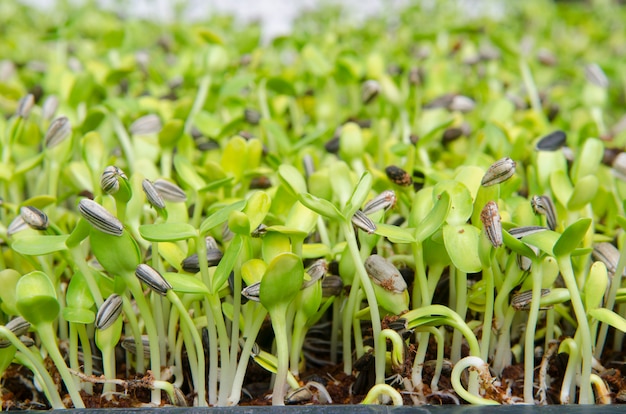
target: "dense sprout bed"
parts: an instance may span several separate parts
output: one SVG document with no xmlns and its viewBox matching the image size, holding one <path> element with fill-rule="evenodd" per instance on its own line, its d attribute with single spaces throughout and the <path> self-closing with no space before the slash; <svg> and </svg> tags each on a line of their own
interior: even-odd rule
<svg viewBox="0 0 626 414">
<path fill-rule="evenodd" d="M 353 24 L 348 13 L 327 7 L 299 17 L 291 34 L 263 44 L 259 25 L 236 26 L 231 18 L 214 17 L 204 22 L 155 23 L 65 4 L 44 12 L 8 0 L 0 2 L 0 366 L 3 408 L 123 407 L 143 405 L 332 404 L 498 404 L 620 403 L 626 399 L 623 374 L 626 288 L 623 282 L 626 173 L 625 139 L 626 11 L 617 2 L 603 1 L 568 4 L 534 1 L 508 3 L 503 17 L 476 16 L 457 2 L 427 2 Z"/>
</svg>

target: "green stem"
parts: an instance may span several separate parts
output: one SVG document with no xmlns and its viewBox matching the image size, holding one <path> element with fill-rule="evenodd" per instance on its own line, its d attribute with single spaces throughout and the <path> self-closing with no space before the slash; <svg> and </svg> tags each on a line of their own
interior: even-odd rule
<svg viewBox="0 0 626 414">
<path fill-rule="evenodd" d="M 287 334 L 286 329 L 286 312 L 287 310 L 285 306 L 277 306 L 269 312 L 275 336 L 275 340 L 277 351 L 277 371 L 273 388 L 272 403 L 273 406 L 281 406 L 285 405 L 284 401 L 286 384 L 289 365 L 289 351 Z"/>
<path fill-rule="evenodd" d="M 132 144 L 131 139 L 128 133 L 119 119 L 114 113 L 110 113 L 110 118 L 113 124 L 114 129 L 125 157 L 127 165 L 128 173 L 132 175 L 134 168 L 135 164 L 134 159 L 134 150 Z"/>
<path fill-rule="evenodd" d="M 531 267 L 532 279 L 532 296 L 525 334 L 524 355 L 524 400 L 526 404 L 534 404 L 534 399 L 533 387 L 534 385 L 534 346 L 536 326 L 537 326 L 540 303 L 542 282 L 542 264 L 540 259 L 534 259 Z"/>
<path fill-rule="evenodd" d="M 202 108 L 203 107 L 207 97 L 211 82 L 211 76 L 207 74 L 201 78 L 197 93 L 191 109 L 187 118 L 185 122 L 184 128 L 184 132 L 188 134 L 190 133 L 193 126 L 193 122 L 196 114 L 199 113 Z"/>
<path fill-rule="evenodd" d="M 75 324 L 75 328 L 78 334 L 79 339 L 82 347 L 83 355 L 83 372 L 88 376 L 92 375 L 93 371 L 93 361 L 91 347 L 89 337 L 86 328 L 84 324 Z M 90 396 L 93 392 L 93 384 L 88 382 L 83 383 L 83 388 Z"/>
<path fill-rule="evenodd" d="M 141 330 L 138 323 L 134 309 L 127 295 L 122 295 L 122 303 L 124 314 L 128 321 L 127 328 L 129 325 L 135 343 L 136 355 L 136 372 L 141 373 L 145 373 L 144 360 L 144 352 Z M 131 367 L 127 367 L 128 370 Z"/>
<path fill-rule="evenodd" d="M 490 348 L 494 310 L 494 277 L 491 265 L 490 266 L 483 269 L 483 279 L 485 282 L 486 293 L 485 304 L 485 311 L 483 317 L 484 318 L 483 323 L 481 343 L 481 358 L 485 361 L 489 360 Z"/>
</svg>

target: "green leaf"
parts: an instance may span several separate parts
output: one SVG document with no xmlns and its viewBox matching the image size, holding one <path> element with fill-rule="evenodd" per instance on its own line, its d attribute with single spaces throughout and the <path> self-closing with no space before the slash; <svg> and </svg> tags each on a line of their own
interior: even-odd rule
<svg viewBox="0 0 626 414">
<path fill-rule="evenodd" d="M 360 207 L 369 193 L 372 185 L 372 175 L 366 171 L 361 177 L 348 202 L 343 210 L 344 217 L 351 217 Z"/>
<path fill-rule="evenodd" d="M 141 225 L 139 228 L 139 232 L 144 239 L 149 241 L 156 242 L 174 241 L 185 240 L 197 236 L 197 231 L 193 226 L 187 223 L 176 223 L 168 222 L 166 223 L 162 223 Z"/>
<path fill-rule="evenodd" d="M 269 264 L 261 281 L 259 298 L 262 305 L 269 310 L 277 308 L 280 306 L 286 306 L 293 301 L 300 290 L 303 282 L 304 274 L 304 268 L 301 259 L 297 256 L 291 253 L 282 253 L 275 257 Z"/>
<path fill-rule="evenodd" d="M 67 249 L 66 242 L 70 235 L 30 235 L 28 236 L 23 236 L 14 241 L 12 245 L 12 249 L 21 254 L 35 256 L 48 254 Z"/>
<path fill-rule="evenodd" d="M 215 227 L 227 221 L 229 216 L 232 211 L 240 211 L 244 208 L 246 204 L 246 200 L 241 200 L 234 203 L 224 207 L 217 211 L 207 218 L 201 223 L 199 231 L 201 235 L 205 235 L 209 231 Z"/>
<path fill-rule="evenodd" d="M 172 287 L 173 291 L 178 293 L 205 294 L 210 293 L 206 285 L 200 280 L 193 276 L 188 275 L 180 273 L 170 272 L 166 272 L 162 275 Z"/>
<path fill-rule="evenodd" d="M 69 282 L 65 296 L 66 306 L 78 309 L 90 309 L 95 303 L 85 277 L 81 271 L 75 271 Z M 84 323 L 90 323 L 89 321 Z"/>
<path fill-rule="evenodd" d="M 527 243 L 534 246 L 538 248 L 543 252 L 550 255 L 554 255 L 554 247 L 558 240 L 559 240 L 560 234 L 550 230 L 543 231 L 528 235 L 523 237 L 523 242 Z"/>
<path fill-rule="evenodd" d="M 174 165 L 176 172 L 181 180 L 188 186 L 193 189 L 197 191 L 202 188 L 206 186 L 206 184 L 203 179 L 199 176 L 193 168 L 192 163 L 181 154 L 176 154 L 174 157 Z"/>
<path fill-rule="evenodd" d="M 44 273 L 40 271 L 33 271 L 21 277 L 16 287 L 16 304 L 21 316 L 36 327 L 42 324 L 51 323 L 56 319 L 60 311 L 60 305 L 56 296 L 56 290 L 49 277 Z"/>
<path fill-rule="evenodd" d="M 597 320 L 601 322 L 606 323 L 611 326 L 623 332 L 626 332 L 626 319 L 621 316 L 613 311 L 605 308 L 597 308 L 588 311 L 588 315 Z"/>
<path fill-rule="evenodd" d="M 134 272 L 141 259 L 141 253 L 137 244 L 128 231 L 124 231 L 120 237 L 107 234 L 92 228 L 89 237 L 93 253 L 103 268 L 113 275 L 122 275 L 129 272 Z"/>
<path fill-rule="evenodd" d="M 444 225 L 443 232 L 444 244 L 452 262 L 457 268 L 466 273 L 472 273 L 480 271 L 482 266 L 479 256 L 478 249 L 480 233 L 480 229 L 468 224 L 462 224 L 460 225 Z"/>
<path fill-rule="evenodd" d="M 179 140 L 184 132 L 184 122 L 179 119 L 172 119 L 165 124 L 162 129 L 159 133 L 158 137 L 159 141 L 159 145 L 163 148 L 171 148 L 175 146 L 177 141 Z"/>
<path fill-rule="evenodd" d="M 570 253 L 581 243 L 591 224 L 592 220 L 591 218 L 582 218 L 567 227 L 554 246 L 554 255 L 558 257 L 566 255 Z"/>
<path fill-rule="evenodd" d="M 597 177 L 593 175 L 588 175 L 578 180 L 566 205 L 567 205 L 568 210 L 573 211 L 579 210 L 583 208 L 595 198 L 600 185 L 600 183 Z"/>
<path fill-rule="evenodd" d="M 342 215 L 335 205 L 328 201 L 314 196 L 308 193 L 301 193 L 298 197 L 299 201 L 308 208 L 321 215 L 330 219 L 337 220 L 343 219 Z"/>
<path fill-rule="evenodd" d="M 584 299 L 585 309 L 589 310 L 601 306 L 603 297 L 604 297 L 609 282 L 609 278 L 605 264 L 599 261 L 595 261 L 592 265 L 584 285 Z"/>
<path fill-rule="evenodd" d="M 296 91 L 293 85 L 289 82 L 283 78 L 279 77 L 272 77 L 267 80 L 266 85 L 267 89 L 271 90 L 279 94 L 285 95 L 296 96 Z"/>
<path fill-rule="evenodd" d="M 331 180 L 330 181 L 334 194 L 339 200 L 339 204 L 342 209 L 345 206 L 354 190 L 354 184 L 352 180 L 351 171 L 347 164 L 344 162 L 336 162 L 329 167 Z"/>
<path fill-rule="evenodd" d="M 272 200 L 266 192 L 262 191 L 255 192 L 248 198 L 247 203 L 243 211 L 249 217 L 249 225 L 251 230 L 255 229 L 262 223 L 270 209 Z"/>
<path fill-rule="evenodd" d="M 443 225 L 451 205 L 451 199 L 449 194 L 445 191 L 439 195 L 439 198 L 432 209 L 424 219 L 417 226 L 415 233 L 415 240 L 422 242 L 432 235 L 433 233 Z"/>
<path fill-rule="evenodd" d="M 307 192 L 307 188 L 306 183 L 302 175 L 293 165 L 284 164 L 279 167 L 278 172 L 278 177 L 280 181 L 291 195 L 297 197 L 301 194 Z"/>
<path fill-rule="evenodd" d="M 13 173 L 14 176 L 17 176 L 29 171 L 41 163 L 44 157 L 44 152 L 39 152 L 38 154 L 25 160 L 21 162 L 15 167 L 15 171 Z M 7 173 L 11 171 L 11 168 L 2 167 L 0 163 L 0 168 L 7 172 Z"/>
<path fill-rule="evenodd" d="M 392 243 L 412 243 L 416 241 L 415 236 L 414 238 L 413 233 L 414 229 L 408 228 L 403 228 L 396 226 L 383 223 L 377 223 L 376 226 L 375 234 L 385 237 Z"/>
<path fill-rule="evenodd" d="M 458 225 L 466 223 L 473 211 L 473 200 L 470 192 L 464 184 L 453 180 L 444 180 L 436 184 L 433 190 L 433 201 L 436 202 L 445 191 L 450 195 L 450 207 L 446 218 L 446 222 L 452 225 Z"/>
<path fill-rule="evenodd" d="M 227 280 L 236 263 L 243 248 L 243 241 L 242 236 L 236 235 L 226 250 L 215 271 L 212 281 L 212 285 L 209 290 L 213 293 L 220 289 Z"/>
<path fill-rule="evenodd" d="M 573 186 L 566 174 L 564 170 L 558 170 L 553 172 L 550 176 L 550 186 L 555 197 L 558 202 L 565 206 L 567 205 L 571 196 L 573 192 Z"/>
<path fill-rule="evenodd" d="M 38 208 L 38 209 L 42 209 L 50 205 L 53 205 L 57 200 L 56 198 L 48 195 L 39 195 L 30 198 L 20 203 L 20 207 L 23 206 L 30 206 Z"/>
<path fill-rule="evenodd" d="M 63 320 L 64 319 L 68 322 L 84 324 L 89 324 L 95 322 L 95 314 L 92 310 L 83 308 L 65 307 L 62 311 Z"/>
<path fill-rule="evenodd" d="M 503 243 L 510 249 L 514 252 L 520 255 L 531 258 L 535 257 L 536 255 L 530 247 L 520 240 L 510 235 L 507 231 L 502 231 L 503 239 Z"/>
<path fill-rule="evenodd" d="M 200 193 L 205 193 L 211 191 L 213 191 L 217 189 L 228 185 L 233 181 L 234 181 L 234 177 L 227 177 L 220 179 L 216 180 L 197 190 L 199 194 Z"/>
</svg>

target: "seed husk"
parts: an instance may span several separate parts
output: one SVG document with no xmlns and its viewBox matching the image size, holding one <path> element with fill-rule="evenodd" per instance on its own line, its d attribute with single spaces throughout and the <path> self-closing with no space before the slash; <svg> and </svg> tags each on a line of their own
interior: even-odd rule
<svg viewBox="0 0 626 414">
<path fill-rule="evenodd" d="M 164 179 L 157 179 L 152 183 L 154 187 L 158 192 L 164 200 L 175 202 L 186 202 L 187 198 L 186 194 L 182 188 L 171 182 Z"/>
<path fill-rule="evenodd" d="M 308 179 L 315 171 L 315 168 L 313 159 L 311 155 L 309 154 L 305 154 L 302 160 L 303 168 L 305 173 L 305 177 Z"/>
<path fill-rule="evenodd" d="M 369 234 L 373 234 L 376 230 L 376 226 L 372 220 L 364 214 L 362 210 L 357 210 L 352 217 L 352 223 L 357 227 Z"/>
<path fill-rule="evenodd" d="M 531 205 L 535 214 L 545 215 L 547 224 L 549 229 L 555 230 L 557 226 L 556 209 L 550 197 L 544 195 L 542 196 L 533 196 L 531 200 Z"/>
<path fill-rule="evenodd" d="M 519 269 L 523 271 L 529 271 L 532 266 L 532 260 L 524 255 L 516 254 L 516 262 Z"/>
<path fill-rule="evenodd" d="M 381 88 L 379 82 L 375 80 L 368 80 L 363 83 L 361 93 L 362 103 L 367 104 L 371 102 L 377 97 L 380 92 Z"/>
<path fill-rule="evenodd" d="M 339 296 L 343 288 L 343 283 L 341 277 L 334 275 L 330 275 L 325 277 L 322 281 L 322 297 L 326 298 L 334 296 Z"/>
<path fill-rule="evenodd" d="M 29 227 L 27 223 L 26 223 L 21 215 L 17 215 L 11 222 L 7 228 L 7 236 L 11 236 L 16 233 L 20 231 L 24 230 Z"/>
<path fill-rule="evenodd" d="M 58 145 L 70 136 L 72 131 L 71 129 L 71 125 L 68 118 L 64 116 L 61 116 L 52 121 L 46 133 L 44 140 L 45 147 L 52 148 Z"/>
<path fill-rule="evenodd" d="M 134 337 L 125 337 L 121 342 L 121 346 L 126 350 L 135 356 L 137 353 L 137 349 Z M 141 340 L 143 347 L 143 356 L 146 360 L 150 358 L 150 343 L 148 335 L 142 335 Z"/>
<path fill-rule="evenodd" d="M 489 201 L 485 206 L 481 212 L 480 218 L 483 224 L 486 236 L 495 248 L 502 246 L 503 242 L 502 229 L 501 220 L 497 204 L 493 201 Z"/>
<path fill-rule="evenodd" d="M 364 206 L 363 211 L 364 214 L 368 215 L 383 209 L 387 210 L 394 207 L 397 200 L 395 192 L 391 190 L 385 190 L 371 200 Z"/>
<path fill-rule="evenodd" d="M 613 276 L 617 269 L 617 265 L 619 261 L 620 256 L 620 252 L 613 244 L 606 242 L 602 242 L 595 245 L 592 252 L 592 256 L 594 260 L 604 263 L 610 275 Z"/>
<path fill-rule="evenodd" d="M 163 199 L 158 191 L 150 180 L 144 179 L 142 182 L 142 187 L 148 201 L 151 205 L 157 209 L 163 209 L 166 207 Z"/>
<path fill-rule="evenodd" d="M 245 110 L 244 108 L 244 118 L 246 122 L 252 125 L 258 125 L 261 119 L 261 114 L 258 110 L 250 108 L 246 108 Z"/>
<path fill-rule="evenodd" d="M 139 264 L 136 269 L 135 273 L 138 278 L 146 284 L 154 291 L 160 295 L 165 296 L 168 290 L 172 289 L 172 287 L 158 271 L 150 266 L 146 264 Z"/>
<path fill-rule="evenodd" d="M 19 100 L 18 105 L 16 112 L 16 116 L 27 119 L 35 103 L 34 95 L 29 93 L 25 96 Z"/>
<path fill-rule="evenodd" d="M 565 145 L 567 137 L 565 133 L 561 130 L 557 130 L 545 136 L 540 139 L 536 144 L 535 149 L 539 151 L 555 151 L 561 148 Z"/>
<path fill-rule="evenodd" d="M 529 310 L 532 299 L 532 290 L 527 290 L 529 291 L 520 292 L 512 295 L 511 300 L 511 306 L 516 310 Z M 541 297 L 545 296 L 550 293 L 550 289 L 541 289 Z"/>
<path fill-rule="evenodd" d="M 209 267 L 218 265 L 223 255 L 222 251 L 218 247 L 217 243 L 213 237 L 210 236 L 205 238 L 205 241 L 207 249 L 207 262 Z M 196 273 L 200 271 L 198 256 L 196 253 L 184 259 L 181 263 L 181 267 L 187 272 L 192 273 Z"/>
<path fill-rule="evenodd" d="M 489 167 L 482 180 L 481 183 L 485 187 L 501 183 L 505 181 L 511 177 L 515 172 L 516 162 L 509 158 L 508 156 L 497 161 Z"/>
<path fill-rule="evenodd" d="M 626 152 L 621 152 L 616 155 L 613 161 L 612 166 L 612 172 L 615 176 L 623 181 L 626 181 Z"/>
<path fill-rule="evenodd" d="M 96 229 L 104 233 L 116 236 L 121 236 L 123 232 L 123 226 L 121 222 L 106 209 L 95 201 L 88 199 L 83 199 L 79 202 L 78 209 L 82 216 Z"/>
<path fill-rule="evenodd" d="M 42 211 L 32 206 L 24 206 L 20 208 L 20 215 L 25 223 L 32 228 L 36 230 L 46 230 L 49 224 L 48 220 L 48 216 Z"/>
<path fill-rule="evenodd" d="M 397 293 L 403 293 L 407 288 L 406 282 L 397 268 L 390 262 L 381 256 L 379 255 L 370 255 L 365 262 L 365 268 L 372 281 L 385 289 Z"/>
<path fill-rule="evenodd" d="M 313 263 L 305 272 L 312 278 L 309 280 L 303 282 L 303 289 L 312 285 L 320 279 L 324 277 L 328 271 L 328 262 L 324 259 L 319 259 Z"/>
<path fill-rule="evenodd" d="M 309 401 L 313 398 L 313 394 L 307 386 L 304 386 L 297 389 L 290 391 L 285 397 L 285 403 L 290 404 L 294 404 Z"/>
<path fill-rule="evenodd" d="M 454 111 L 462 112 L 464 113 L 472 111 L 476 105 L 475 101 L 470 98 L 466 96 L 461 95 L 457 95 L 452 98 L 452 100 L 448 107 L 449 110 Z"/>
<path fill-rule="evenodd" d="M 149 114 L 141 117 L 137 119 L 130 125 L 129 130 L 131 134 L 136 135 L 145 135 L 152 134 L 160 132 L 162 128 L 162 124 L 160 118 L 155 114 Z"/>
<path fill-rule="evenodd" d="M 242 289 L 241 293 L 246 299 L 257 302 L 260 302 L 260 282 L 256 282 L 256 283 L 250 285 Z"/>
<path fill-rule="evenodd" d="M 4 326 L 18 337 L 25 335 L 30 328 L 31 324 L 22 317 L 18 316 L 7 323 L 7 324 Z M 8 339 L 0 338 L 0 349 L 10 347 L 11 343 Z"/>
<path fill-rule="evenodd" d="M 122 299 L 118 294 L 113 294 L 107 298 L 101 306 L 97 313 L 95 321 L 95 327 L 98 329 L 103 330 L 109 327 L 117 320 L 121 313 L 122 309 Z"/>
<path fill-rule="evenodd" d="M 512 228 L 508 230 L 508 233 L 515 238 L 520 239 L 526 236 L 537 233 L 543 231 L 550 230 L 546 227 L 540 226 L 524 226 L 522 227 Z"/>
<path fill-rule="evenodd" d="M 412 185 L 412 179 L 410 175 L 403 169 L 394 165 L 386 167 L 385 171 L 388 178 L 394 183 L 400 186 L 406 187 Z"/>
<path fill-rule="evenodd" d="M 55 114 L 59 104 L 58 98 L 54 95 L 49 95 L 46 99 L 43 104 L 42 109 L 42 118 L 45 120 L 50 120 Z"/>
<path fill-rule="evenodd" d="M 264 224 L 262 223 L 258 225 L 256 229 L 251 232 L 251 237 L 255 238 L 259 238 L 266 234 L 267 232 L 267 226 Z"/>
<path fill-rule="evenodd" d="M 118 192 L 120 187 L 119 180 L 122 179 L 127 179 L 127 177 L 123 171 L 119 168 L 115 166 L 107 166 L 104 170 L 101 176 L 100 183 L 102 190 L 107 194 L 114 194 Z"/>
<path fill-rule="evenodd" d="M 587 80 L 591 83 L 602 88 L 607 88 L 609 85 L 609 81 L 606 75 L 597 63 L 592 63 L 585 66 L 585 75 Z"/>
</svg>

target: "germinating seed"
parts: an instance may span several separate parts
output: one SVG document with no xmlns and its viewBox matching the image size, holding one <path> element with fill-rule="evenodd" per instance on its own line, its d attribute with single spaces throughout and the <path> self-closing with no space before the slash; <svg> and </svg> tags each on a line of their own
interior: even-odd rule
<svg viewBox="0 0 626 414">
<path fill-rule="evenodd" d="M 94 201 L 89 199 L 83 199 L 79 202 L 78 209 L 81 215 L 96 229 L 104 233 L 116 236 L 121 236 L 123 232 L 123 227 L 122 223 L 102 206 Z"/>
<path fill-rule="evenodd" d="M 397 201 L 395 192 L 391 190 L 385 190 L 371 200 L 364 206 L 363 211 L 364 214 L 368 215 L 383 209 L 387 210 L 394 207 Z"/>
<path fill-rule="evenodd" d="M 20 215 L 25 223 L 32 228 L 36 230 L 46 230 L 49 224 L 48 221 L 48 216 L 42 211 L 34 207 L 30 206 L 24 206 L 20 208 Z"/>
<path fill-rule="evenodd" d="M 241 290 L 241 294 L 247 299 L 252 301 L 259 302 L 260 300 L 260 282 L 256 282 L 256 283 L 250 285 Z"/>
<path fill-rule="evenodd" d="M 160 132 L 162 128 L 162 124 L 160 119 L 157 115 L 153 114 L 148 114 L 137 119 L 130 125 L 129 130 L 130 133 L 136 135 L 141 135 L 154 134 Z"/>
<path fill-rule="evenodd" d="M 294 404 L 309 401 L 313 398 L 313 394 L 307 386 L 304 386 L 297 389 L 291 391 L 286 395 L 285 399 L 285 403 L 290 404 Z"/>
<path fill-rule="evenodd" d="M 35 103 L 35 100 L 33 95 L 29 93 L 25 96 L 19 100 L 16 112 L 16 116 L 26 119 L 29 115 Z"/>
<path fill-rule="evenodd" d="M 22 317 L 18 316 L 7 323 L 5 327 L 18 337 L 25 335 L 30 328 L 31 324 Z M 11 343 L 8 339 L 0 338 L 0 349 L 10 347 Z"/>
<path fill-rule="evenodd" d="M 186 194 L 183 189 L 175 184 L 163 179 L 157 179 L 152 183 L 154 187 L 158 192 L 164 200 L 174 202 L 186 202 L 187 198 Z"/>
<path fill-rule="evenodd" d="M 160 194 L 149 179 L 144 179 L 142 182 L 142 187 L 148 201 L 151 205 L 157 209 L 163 209 L 166 207 L 163 199 Z"/>
<path fill-rule="evenodd" d="M 508 233 L 515 238 L 520 239 L 526 236 L 537 233 L 543 231 L 550 230 L 546 227 L 540 226 L 524 226 L 522 227 L 512 228 L 508 230 Z"/>
<path fill-rule="evenodd" d="M 511 306 L 516 310 L 530 310 L 530 305 L 532 301 L 532 290 L 527 290 L 529 291 L 520 292 L 512 295 L 511 300 Z M 550 293 L 550 289 L 541 289 L 541 297 L 545 296 Z"/>
<path fill-rule="evenodd" d="M 357 210 L 352 217 L 352 223 L 357 227 L 369 234 L 373 234 L 376 230 L 376 226 L 372 220 L 364 214 L 362 210 Z"/>
<path fill-rule="evenodd" d="M 380 92 L 381 88 L 379 82 L 375 80 L 366 80 L 362 86 L 361 97 L 363 104 L 367 104 L 373 101 L 377 97 Z"/>
<path fill-rule="evenodd" d="M 557 130 L 541 138 L 537 143 L 535 149 L 539 151 L 555 151 L 561 148 L 565 145 L 566 141 L 566 133 L 560 130 Z"/>
<path fill-rule="evenodd" d="M 120 186 L 119 179 L 127 179 L 126 174 L 119 168 L 115 166 L 107 166 L 102 173 L 100 181 L 100 185 L 103 191 L 107 194 L 113 195 L 119 191 Z"/>
<path fill-rule="evenodd" d="M 394 165 L 386 167 L 385 171 L 388 178 L 394 183 L 400 186 L 406 187 L 412 185 L 412 179 L 410 175 L 406 171 L 401 168 Z"/>
<path fill-rule="evenodd" d="M 168 290 L 172 289 L 172 287 L 158 271 L 150 266 L 146 264 L 139 264 L 136 269 L 135 273 L 138 278 L 149 286 L 155 292 L 162 296 L 166 295 Z"/>
<path fill-rule="evenodd" d="M 365 269 L 372 280 L 377 284 L 389 291 L 400 293 L 404 292 L 407 288 L 406 282 L 397 268 L 390 262 L 381 256 L 379 255 L 370 255 L 365 262 Z"/>
<path fill-rule="evenodd" d="M 481 183 L 484 187 L 501 183 L 505 181 L 511 177 L 515 172 L 516 163 L 508 157 L 506 157 L 497 161 L 489 167 L 482 180 Z"/>
<path fill-rule="evenodd" d="M 98 329 L 103 330 L 109 327 L 117 320 L 121 313 L 122 309 L 122 299 L 118 294 L 113 294 L 107 298 L 101 306 L 96 316 L 95 323 L 95 327 Z"/>
<path fill-rule="evenodd" d="M 481 213 L 480 218 L 483 224 L 486 236 L 495 248 L 502 246 L 503 242 L 502 229 L 501 220 L 497 204 L 493 201 L 489 201 L 482 210 Z"/>
<path fill-rule="evenodd" d="M 61 116 L 52 121 L 45 135 L 44 140 L 45 146 L 48 148 L 52 148 L 56 146 L 62 142 L 70 136 L 71 132 L 71 125 L 68 118 L 64 116 Z"/>
<path fill-rule="evenodd" d="M 531 205 L 535 214 L 545 215 L 549 230 L 555 230 L 557 225 L 556 210 L 552 201 L 550 197 L 544 195 L 542 196 L 533 196 L 531 199 Z"/>
</svg>

